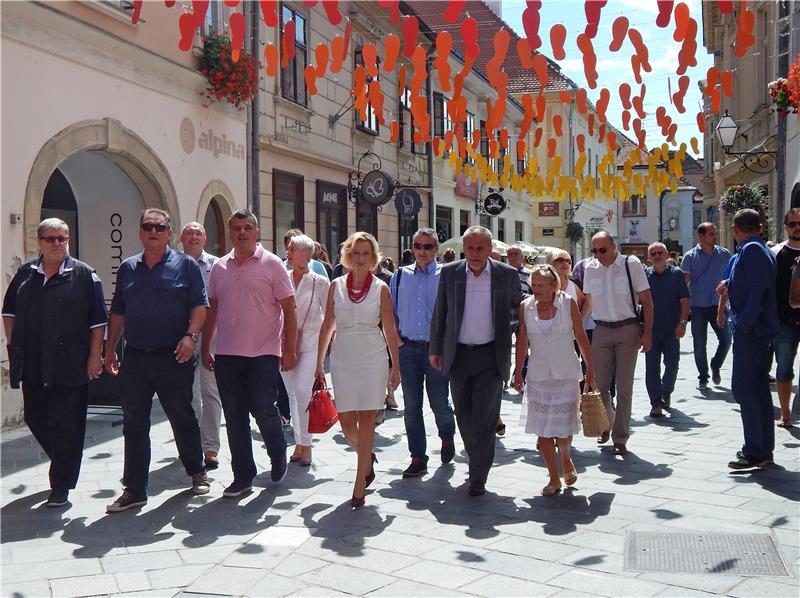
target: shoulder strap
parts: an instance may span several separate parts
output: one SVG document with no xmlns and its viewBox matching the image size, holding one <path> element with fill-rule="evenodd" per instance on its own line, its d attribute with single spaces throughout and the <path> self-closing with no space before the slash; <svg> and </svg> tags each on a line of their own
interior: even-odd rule
<svg viewBox="0 0 800 598">
<path fill-rule="evenodd" d="M 403 266 L 401 266 L 397 271 L 396 289 L 395 294 L 395 299 L 398 304 L 399 304 L 399 300 L 400 284 L 403 271 Z"/>
<path fill-rule="evenodd" d="M 631 275 L 630 273 L 628 261 L 629 261 L 629 256 L 626 256 L 624 262 L 625 260 L 625 266 L 629 287 L 630 296 L 632 303 L 634 314 L 637 310 L 637 302 L 636 302 L 633 288 Z"/>
</svg>

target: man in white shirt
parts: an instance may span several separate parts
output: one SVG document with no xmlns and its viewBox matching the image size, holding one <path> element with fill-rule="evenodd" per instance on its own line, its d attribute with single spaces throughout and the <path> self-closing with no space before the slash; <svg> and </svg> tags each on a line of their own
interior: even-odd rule
<svg viewBox="0 0 800 598">
<path fill-rule="evenodd" d="M 585 268 L 583 289 L 590 304 L 592 316 L 596 324 L 592 340 L 592 354 L 596 375 L 597 385 L 609 416 L 611 428 L 603 433 L 597 441 L 602 444 L 611 436 L 615 454 L 626 454 L 629 435 L 634 373 L 639 346 L 644 353 L 650 349 L 653 319 L 653 303 L 646 275 L 641 262 L 634 256 L 624 256 L 618 253 L 613 237 L 603 230 L 592 237 L 592 251 L 594 258 Z M 609 392 L 611 381 L 615 376 L 617 395 L 615 409 Z M 637 316 L 637 304 L 641 305 L 644 323 L 642 327 Z"/>
</svg>

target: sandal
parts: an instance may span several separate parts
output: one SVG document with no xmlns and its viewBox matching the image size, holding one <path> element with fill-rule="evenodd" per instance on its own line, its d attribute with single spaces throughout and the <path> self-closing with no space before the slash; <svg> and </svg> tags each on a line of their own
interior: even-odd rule
<svg viewBox="0 0 800 598">
<path fill-rule="evenodd" d="M 547 484 L 541 491 L 541 496 L 554 496 L 562 490 L 560 485 L 556 486 L 551 484 Z"/>
<path fill-rule="evenodd" d="M 578 475 L 576 470 L 572 468 L 572 470 L 565 473 L 564 477 L 564 481 L 567 486 L 572 486 L 576 483 L 578 479 Z"/>
<path fill-rule="evenodd" d="M 781 417 L 781 419 L 776 423 L 777 427 L 784 428 L 789 428 L 793 426 L 792 418 L 793 417 L 790 416 L 786 417 Z"/>
</svg>

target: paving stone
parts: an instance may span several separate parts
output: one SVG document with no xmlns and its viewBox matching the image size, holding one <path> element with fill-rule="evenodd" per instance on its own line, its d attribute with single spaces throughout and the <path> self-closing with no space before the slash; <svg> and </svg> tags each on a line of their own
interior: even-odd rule
<svg viewBox="0 0 800 598">
<path fill-rule="evenodd" d="M 604 573 L 574 569 L 549 581 L 549 585 L 557 586 L 570 590 L 585 591 L 589 590 L 597 595 L 609 597 L 633 597 L 654 596 L 665 588 L 663 584 L 646 581 L 635 578 L 623 578 Z"/>
<path fill-rule="evenodd" d="M 151 586 L 146 573 L 143 571 L 129 571 L 127 572 L 114 574 L 115 581 L 120 592 L 123 593 L 137 592 L 150 590 L 152 586 Z"/>
<path fill-rule="evenodd" d="M 246 591 L 246 596 L 285 596 L 305 588 L 306 584 L 299 579 L 294 579 L 277 575 L 273 573 L 268 573 Z"/>
<path fill-rule="evenodd" d="M 46 568 L 28 564 L 4 565 L 2 571 L 3 583 L 23 582 L 39 580 L 43 578 L 50 579 L 78 576 L 89 576 L 95 574 L 99 574 L 103 572 L 99 559 L 72 559 L 53 561 L 47 564 Z"/>
<path fill-rule="evenodd" d="M 471 595 L 462 590 L 449 590 L 438 587 L 412 581 L 405 580 L 397 581 L 368 594 L 368 596 L 375 596 L 396 597 L 400 596 L 409 598 L 413 597 L 426 598 L 432 596 L 438 597 Z"/>
<path fill-rule="evenodd" d="M 102 595 L 110 594 L 118 592 L 118 587 L 114 576 L 109 574 L 72 577 L 66 578 L 50 579 L 52 595 L 61 598 L 67 598 Z"/>
<path fill-rule="evenodd" d="M 481 596 L 514 596 L 527 597 L 525 596 L 540 597 L 551 596 L 558 592 L 558 588 L 551 586 L 521 579 L 513 578 L 502 575 L 498 575 L 492 574 L 464 586 L 459 589 Z"/>
<path fill-rule="evenodd" d="M 760 577 L 748 579 L 728 591 L 728 595 L 738 598 L 762 598 L 765 596 L 772 598 L 788 597 L 795 598 L 798 596 L 798 589 L 797 580 L 795 577 L 795 584 L 786 584 L 776 583 L 767 578 Z"/>
<path fill-rule="evenodd" d="M 392 583 L 395 579 L 387 575 L 363 570 L 356 567 L 337 564 L 333 564 L 310 572 L 304 575 L 303 581 L 311 585 L 316 585 L 355 595 L 363 595 Z"/>
<path fill-rule="evenodd" d="M 299 590 L 288 595 L 294 597 L 303 597 L 314 598 L 327 597 L 325 598 L 334 597 L 346 597 L 351 595 L 345 593 L 334 591 L 329 588 L 325 588 L 318 586 L 307 586 Z"/>
<path fill-rule="evenodd" d="M 2 584 L 2 592 L 3 596 L 8 596 L 14 598 L 39 598 L 51 596 L 50 585 L 48 581 L 39 579 L 39 580 L 23 582 L 15 582 L 9 583 L 4 581 Z"/>
<path fill-rule="evenodd" d="M 742 582 L 744 578 L 740 576 L 717 574 L 700 574 L 652 572 L 646 572 L 638 576 L 639 579 L 652 581 L 669 585 L 677 589 L 681 589 L 694 590 L 702 592 L 706 592 L 717 595 L 727 595 L 730 589 Z"/>
<path fill-rule="evenodd" d="M 300 554 L 293 553 L 271 569 L 275 574 L 290 578 L 300 577 L 309 572 L 327 565 L 326 561 L 305 556 Z"/>
<path fill-rule="evenodd" d="M 149 552 L 108 556 L 100 559 L 104 571 L 108 573 L 115 573 L 131 571 L 146 571 L 152 569 L 166 568 L 180 566 L 183 564 L 178 554 L 174 551 L 157 551 L 155 552 Z"/>
<path fill-rule="evenodd" d="M 208 570 L 200 579 L 184 588 L 186 592 L 196 592 L 202 594 L 216 594 L 226 596 L 241 596 L 264 575 L 262 570 L 238 567 L 216 566 Z"/>
<path fill-rule="evenodd" d="M 202 581 L 203 577 L 214 565 L 184 565 L 182 566 L 159 569 L 154 569 L 146 572 L 152 588 L 185 587 L 190 585 L 196 580 L 200 579 Z"/>
<path fill-rule="evenodd" d="M 509 536 L 490 544 L 487 548 L 493 551 L 498 551 L 513 554 L 523 554 L 535 559 L 550 560 L 559 560 L 580 550 L 577 546 L 558 542 L 551 540 L 541 540 L 533 538 L 527 538 L 515 536 Z"/>
<path fill-rule="evenodd" d="M 140 591 L 126 593 L 112 594 L 111 598 L 157 598 L 171 598 L 181 594 L 182 592 L 181 588 L 161 588 L 156 590 Z M 206 594 L 203 598 L 210 598 Z"/>
<path fill-rule="evenodd" d="M 445 588 L 454 589 L 458 588 L 485 576 L 485 572 L 461 566 L 425 561 L 402 569 L 395 572 L 395 576 L 410 580 Z"/>
</svg>

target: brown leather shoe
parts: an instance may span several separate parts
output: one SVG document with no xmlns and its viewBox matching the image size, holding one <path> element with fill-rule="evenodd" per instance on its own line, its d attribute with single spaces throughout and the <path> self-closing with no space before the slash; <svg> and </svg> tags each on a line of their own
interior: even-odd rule
<svg viewBox="0 0 800 598">
<path fill-rule="evenodd" d="M 597 443 L 599 444 L 603 444 L 607 442 L 609 440 L 610 436 L 610 431 L 606 431 L 602 433 L 600 437 L 598 437 Z"/>
</svg>

